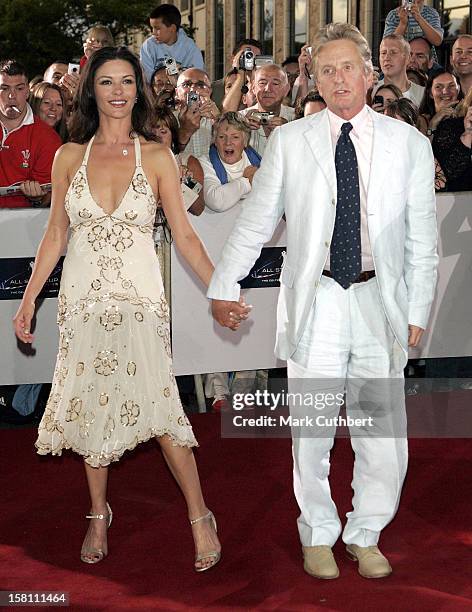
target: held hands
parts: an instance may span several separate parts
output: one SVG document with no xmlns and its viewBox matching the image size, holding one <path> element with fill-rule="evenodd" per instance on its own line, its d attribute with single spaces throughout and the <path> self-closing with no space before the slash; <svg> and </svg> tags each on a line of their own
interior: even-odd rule
<svg viewBox="0 0 472 612">
<path fill-rule="evenodd" d="M 221 326 L 230 328 L 234 331 L 238 329 L 243 320 L 247 319 L 252 308 L 252 305 L 246 305 L 243 297 L 240 297 L 239 302 L 220 300 L 212 300 L 212 314 L 214 318 Z"/>
<path fill-rule="evenodd" d="M 70 99 L 74 98 L 80 82 L 80 77 L 76 74 L 64 74 L 61 78 L 59 82 L 59 86 L 65 91 L 67 95 Z"/>
<path fill-rule="evenodd" d="M 405 6 L 403 4 L 397 9 L 398 17 L 399 15 L 400 24 L 406 28 L 406 27 L 408 23 L 408 12 Z"/>
<path fill-rule="evenodd" d="M 409 324 L 408 327 L 409 333 L 408 342 L 408 346 L 414 347 L 418 346 L 424 331 L 425 330 L 417 326 Z"/>
<path fill-rule="evenodd" d="M 469 106 L 469 107 L 466 114 L 464 118 L 464 128 L 467 133 L 468 133 L 472 132 L 472 106 Z"/>
<path fill-rule="evenodd" d="M 446 118 L 450 118 L 455 116 L 455 108 L 450 106 L 445 106 L 447 107 L 442 108 L 431 118 L 429 126 L 432 129 L 436 129 L 439 124 L 442 120 Z"/>
<path fill-rule="evenodd" d="M 31 344 L 34 338 L 31 334 L 31 323 L 35 310 L 35 306 L 34 302 L 25 301 L 24 297 L 13 320 L 14 329 L 16 335 L 21 342 Z"/>
</svg>

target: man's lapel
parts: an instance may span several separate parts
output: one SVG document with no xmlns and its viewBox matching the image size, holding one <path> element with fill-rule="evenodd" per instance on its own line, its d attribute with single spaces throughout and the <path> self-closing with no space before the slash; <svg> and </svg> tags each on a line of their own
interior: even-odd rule
<svg viewBox="0 0 472 612">
<path fill-rule="evenodd" d="M 378 113 L 369 109 L 373 122 L 373 138 L 372 157 L 369 182 L 367 198 L 367 209 L 370 214 L 374 213 L 377 205 L 381 200 L 382 193 L 388 190 L 389 183 L 388 178 L 388 173 L 392 171 L 391 157 L 394 151 L 394 149 L 391 138 L 392 136 L 389 125 L 382 121 Z"/>
<path fill-rule="evenodd" d="M 327 111 L 324 110 L 310 117 L 310 124 L 304 135 L 312 152 L 316 162 L 320 168 L 325 177 L 327 182 L 330 187 L 333 199 L 336 199 L 337 194 L 336 183 L 336 173 L 334 161 L 334 156 L 332 148 L 330 129 Z"/>
</svg>

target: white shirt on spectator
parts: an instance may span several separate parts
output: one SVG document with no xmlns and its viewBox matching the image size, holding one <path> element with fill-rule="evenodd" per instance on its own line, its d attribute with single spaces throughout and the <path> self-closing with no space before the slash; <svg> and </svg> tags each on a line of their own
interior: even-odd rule
<svg viewBox="0 0 472 612">
<path fill-rule="evenodd" d="M 262 125 L 258 130 L 252 130 L 251 133 L 250 145 L 256 150 L 259 155 L 263 156 L 264 151 L 269 137 L 265 135 Z M 289 121 L 295 120 L 295 109 L 282 103 L 279 116 Z M 257 104 L 239 112 L 245 116 L 249 111 L 259 109 Z"/>
<path fill-rule="evenodd" d="M 200 123 L 200 127 L 194 132 L 184 150 L 186 154 L 196 157 L 208 154 L 212 139 L 212 130 L 213 120 L 202 116 Z M 174 111 L 174 114 L 178 121 L 178 113 Z"/>
<path fill-rule="evenodd" d="M 409 99 L 419 108 L 423 98 L 424 94 L 425 88 L 413 82 L 410 82 L 410 87 L 404 93 L 403 91 L 401 96 Z M 377 83 L 373 96 L 375 96 L 376 92 L 385 84 L 383 79 Z"/>
<path fill-rule="evenodd" d="M 228 177 L 228 181 L 225 185 L 221 183 L 212 164 L 208 155 L 203 156 L 199 158 L 204 174 L 204 186 L 203 186 L 205 205 L 214 212 L 223 212 L 230 209 L 243 199 L 251 190 L 251 184 L 249 180 L 243 176 L 244 169 L 252 164 L 244 151 L 241 160 L 233 164 L 228 164 L 221 160 L 223 166 L 226 171 Z"/>
</svg>

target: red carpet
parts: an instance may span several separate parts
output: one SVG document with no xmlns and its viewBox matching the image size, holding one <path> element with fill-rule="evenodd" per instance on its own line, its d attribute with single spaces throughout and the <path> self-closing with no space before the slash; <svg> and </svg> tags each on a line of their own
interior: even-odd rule
<svg viewBox="0 0 472 612">
<path fill-rule="evenodd" d="M 410 467 L 398 516 L 382 535 L 381 546 L 394 567 L 394 575 L 384 580 L 365 580 L 357 574 L 356 565 L 345 557 L 341 541 L 334 548 L 342 576 L 336 581 L 320 581 L 303 573 L 295 519 L 298 513 L 291 490 L 291 453 L 289 440 L 221 440 L 218 415 L 197 415 L 191 419 L 201 445 L 197 457 L 207 501 L 217 516 L 223 547 L 223 559 L 217 568 L 201 575 L 193 572 L 193 543 L 186 517 L 184 503 L 163 462 L 156 441 L 143 445 L 111 469 L 109 498 L 116 516 L 109 534 L 110 557 L 98 565 L 88 566 L 79 561 L 79 549 L 88 524 L 83 516 L 89 509 L 82 462 L 68 451 L 62 458 L 38 457 L 33 450 L 36 430 L 0 430 L 2 477 L 0 590 L 44 590 L 69 591 L 72 610 L 210 610 L 355 611 L 470 611 L 472 607 L 470 518 L 472 499 L 470 484 L 472 453 L 470 440 L 410 440 Z M 333 495 L 343 516 L 350 507 L 352 456 L 348 439 L 335 442 L 331 480 Z"/>
</svg>

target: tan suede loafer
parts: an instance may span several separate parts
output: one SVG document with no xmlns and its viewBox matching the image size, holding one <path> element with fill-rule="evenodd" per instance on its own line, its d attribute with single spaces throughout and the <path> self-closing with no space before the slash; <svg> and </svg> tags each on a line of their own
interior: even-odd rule
<svg viewBox="0 0 472 612">
<path fill-rule="evenodd" d="M 327 545 L 317 545 L 319 546 L 302 547 L 304 559 L 304 570 L 312 576 L 323 579 L 336 579 L 339 575 L 339 570 L 333 555 L 331 548 Z"/>
<path fill-rule="evenodd" d="M 359 545 L 351 544 L 346 547 L 347 554 L 353 561 L 358 561 L 358 571 L 360 575 L 366 578 L 380 578 L 388 576 L 392 573 L 392 569 L 386 557 L 382 554 L 377 546 L 360 547 Z"/>
</svg>

